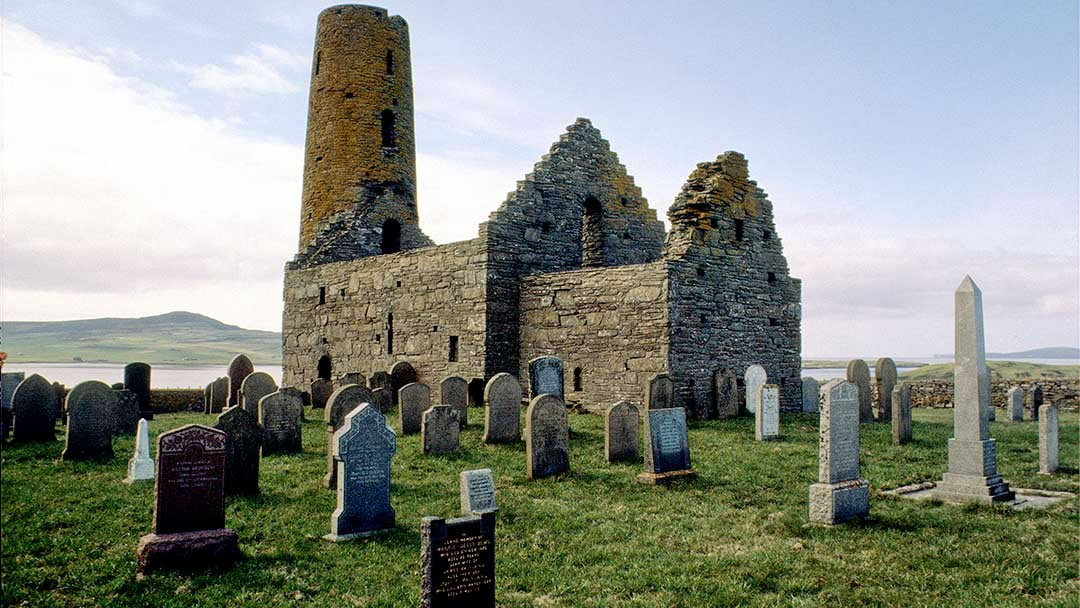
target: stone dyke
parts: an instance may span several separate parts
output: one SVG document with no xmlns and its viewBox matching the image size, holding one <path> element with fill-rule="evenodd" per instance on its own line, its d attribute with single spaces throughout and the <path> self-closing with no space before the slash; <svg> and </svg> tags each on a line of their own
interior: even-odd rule
<svg viewBox="0 0 1080 608">
<path fill-rule="evenodd" d="M 995 407 L 1005 409 L 1008 389 L 1017 386 L 1023 388 L 1026 396 L 1035 383 L 1043 387 L 1044 395 L 1044 402 L 1051 403 L 1066 411 L 1080 411 L 1080 379 L 1040 379 L 1036 381 L 1004 381 L 996 380 L 991 383 L 991 400 Z M 912 389 L 912 407 L 926 407 L 935 408 L 952 407 L 954 393 L 952 381 L 935 380 L 910 382 Z M 1005 414 L 999 412 L 1000 420 L 1005 420 Z"/>
</svg>

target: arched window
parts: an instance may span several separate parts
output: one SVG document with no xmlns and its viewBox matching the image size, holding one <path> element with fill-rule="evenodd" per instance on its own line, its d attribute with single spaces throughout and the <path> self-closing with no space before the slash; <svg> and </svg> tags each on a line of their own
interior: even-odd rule
<svg viewBox="0 0 1080 608">
<path fill-rule="evenodd" d="M 388 219 L 383 223 L 381 249 L 382 253 L 395 253 L 400 251 L 401 247 L 401 226 L 399 222 L 393 219 Z"/>
<path fill-rule="evenodd" d="M 603 217 L 602 206 L 599 200 L 593 196 L 588 196 L 583 205 L 582 232 L 582 267 L 602 266 L 604 261 L 603 242 Z"/>
<path fill-rule="evenodd" d="M 393 314 L 388 312 L 387 323 L 387 354 L 393 354 L 393 339 L 394 335 L 393 324 Z"/>
<path fill-rule="evenodd" d="M 332 364 L 329 355 L 324 355 L 318 360 L 317 369 L 318 378 L 323 379 L 332 379 Z"/>
<path fill-rule="evenodd" d="M 582 367 L 576 367 L 573 372 L 573 383 L 574 391 L 578 392 L 582 391 Z"/>
<path fill-rule="evenodd" d="M 386 109 L 381 114 L 381 143 L 382 147 L 396 147 L 396 142 L 395 116 L 392 110 Z"/>
<path fill-rule="evenodd" d="M 394 71 L 393 64 L 393 51 L 388 49 L 386 53 L 385 63 L 386 75 L 393 75 Z"/>
</svg>

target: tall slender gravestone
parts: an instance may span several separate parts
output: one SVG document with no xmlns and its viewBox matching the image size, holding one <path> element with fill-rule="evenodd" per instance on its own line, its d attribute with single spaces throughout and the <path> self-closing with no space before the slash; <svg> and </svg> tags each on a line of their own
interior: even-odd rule
<svg viewBox="0 0 1080 608">
<path fill-rule="evenodd" d="M 1023 421 L 1023 410 L 1024 392 L 1021 387 L 1012 387 L 1007 391 L 1006 402 L 1007 415 L 1006 419 L 1013 422 L 1018 422 Z"/>
<path fill-rule="evenodd" d="M 151 366 L 141 362 L 134 362 L 125 366 L 123 374 L 124 380 L 124 389 L 132 391 L 138 398 L 140 417 L 150 420 L 154 419 L 151 407 Z"/>
<path fill-rule="evenodd" d="M 564 399 L 564 364 L 560 358 L 552 356 L 542 356 L 529 360 L 530 397 L 534 398 L 543 394 L 548 394 L 556 396 L 560 401 Z"/>
<path fill-rule="evenodd" d="M 674 407 L 674 383 L 666 372 L 651 376 L 648 382 L 646 410 L 659 409 L 666 409 Z"/>
<path fill-rule="evenodd" d="M 347 414 L 356 409 L 363 403 L 374 404 L 374 398 L 370 389 L 360 385 L 348 385 L 339 388 L 331 395 L 324 412 L 324 420 L 327 430 L 327 473 L 323 481 L 325 486 L 332 489 L 337 487 L 336 479 L 337 471 L 336 461 L 334 455 L 334 435 L 341 427 Z"/>
<path fill-rule="evenodd" d="M 802 413 L 814 413 L 818 412 L 819 400 L 819 383 L 814 377 L 804 377 L 801 379 L 802 393 Z"/>
<path fill-rule="evenodd" d="M 106 384 L 96 381 L 86 381 L 75 386 L 67 396 L 66 403 L 68 418 L 65 447 L 60 460 L 107 460 L 113 458 L 112 435 L 113 437 L 116 393 Z"/>
<path fill-rule="evenodd" d="M 159 435 L 157 441 L 157 464 L 152 532 L 140 539 L 137 550 L 137 571 L 140 575 L 152 570 L 199 567 L 230 564 L 240 556 L 236 532 L 225 528 L 224 478 L 227 435 L 222 431 L 200 425 L 190 424 Z"/>
<path fill-rule="evenodd" d="M 55 431 L 57 400 L 56 392 L 48 381 L 38 374 L 33 374 L 18 384 L 11 398 L 13 417 L 13 442 L 51 442 L 56 440 Z"/>
<path fill-rule="evenodd" d="M 736 370 L 729 368 L 721 368 L 714 373 L 713 380 L 714 405 L 717 418 L 724 419 L 739 416 L 741 402 Z"/>
<path fill-rule="evenodd" d="M 303 414 L 303 404 L 299 396 L 281 391 L 276 391 L 261 398 L 258 404 L 258 420 L 263 429 L 264 438 L 262 448 L 262 455 L 280 453 L 302 453 L 301 419 Z"/>
<path fill-rule="evenodd" d="M 955 292 L 954 436 L 948 441 L 948 470 L 933 492 L 933 496 L 944 501 L 988 503 L 1014 500 L 1014 493 L 996 471 L 996 441 L 989 438 L 986 404 L 982 401 L 990 395 L 981 385 L 989 379 L 983 372 L 985 356 L 981 291 L 967 275 Z"/>
<path fill-rule="evenodd" d="M 779 388 L 772 384 L 765 384 L 759 388 L 758 406 L 755 415 L 755 436 L 758 441 L 765 441 L 778 438 L 780 434 L 779 423 Z"/>
<path fill-rule="evenodd" d="M 878 421 L 890 421 L 892 417 L 892 393 L 897 381 L 897 371 L 895 363 L 892 358 L 880 358 L 876 361 L 874 379 L 877 390 L 877 398 L 875 404 Z"/>
<path fill-rule="evenodd" d="M 378 409 L 370 404 L 363 404 L 346 415 L 343 425 L 335 434 L 333 442 L 337 467 L 337 507 L 331 516 L 331 532 L 323 538 L 333 541 L 345 541 L 392 529 L 395 524 L 395 512 L 390 503 L 390 470 L 391 460 L 396 450 L 396 434 L 386 424 L 385 419 Z"/>
<path fill-rule="evenodd" d="M 422 454 L 438 454 L 455 453 L 460 451 L 460 424 L 458 420 L 458 410 L 451 405 L 434 405 L 423 411 L 421 420 Z"/>
<path fill-rule="evenodd" d="M 254 415 L 258 416 L 258 405 L 260 400 L 264 397 L 278 390 L 276 383 L 270 375 L 264 372 L 253 372 L 246 377 L 241 384 L 240 395 L 240 406 Z"/>
<path fill-rule="evenodd" d="M 440 382 L 440 404 L 445 404 L 454 407 L 458 413 L 460 425 L 463 428 L 467 426 L 468 404 L 468 383 L 464 378 L 457 376 L 448 376 Z"/>
<path fill-rule="evenodd" d="M 399 415 L 402 435 L 416 434 L 420 432 L 423 412 L 431 406 L 430 399 L 430 388 L 425 384 L 414 382 L 400 388 L 398 400 L 399 406 Z"/>
<path fill-rule="evenodd" d="M 1059 461 L 1059 448 L 1058 407 L 1053 404 L 1045 404 L 1040 407 L 1039 426 L 1039 448 L 1040 454 L 1039 465 L 1039 473 L 1048 475 L 1057 472 Z"/>
<path fill-rule="evenodd" d="M 855 518 L 863 518 L 869 514 L 869 483 L 860 478 L 859 453 L 860 416 L 857 387 L 849 382 L 829 383 L 819 418 L 819 482 L 809 487 L 809 514 L 811 523 L 826 524 L 837 524 Z"/>
<path fill-rule="evenodd" d="M 758 407 L 758 401 L 760 394 L 760 389 L 767 381 L 767 374 L 764 368 L 759 365 L 751 365 L 746 370 L 744 376 L 744 380 L 746 396 L 746 410 L 752 414 L 756 414 Z"/>
<path fill-rule="evenodd" d="M 220 377 L 211 383 L 211 399 L 210 414 L 217 414 L 222 412 L 228 406 L 229 386 L 229 377 Z"/>
<path fill-rule="evenodd" d="M 409 384 L 418 382 L 418 377 L 417 373 L 412 365 L 406 361 L 399 361 L 393 365 L 390 371 L 390 382 L 391 396 L 393 400 L 393 405 L 398 405 L 399 393 L 400 389 Z"/>
<path fill-rule="evenodd" d="M 139 481 L 148 481 L 154 479 L 154 461 L 150 455 L 150 450 L 148 428 L 148 422 L 144 419 L 140 419 L 137 426 L 135 447 L 133 457 L 129 460 L 127 476 L 123 482 L 130 484 Z"/>
<path fill-rule="evenodd" d="M 639 427 L 640 415 L 637 407 L 624 399 L 609 407 L 605 412 L 605 450 L 606 458 L 609 463 L 623 461 L 637 462 L 640 458 L 639 447 Z"/>
<path fill-rule="evenodd" d="M 240 399 L 239 395 L 243 381 L 249 375 L 254 372 L 254 366 L 248 357 L 243 354 L 238 354 L 230 361 L 227 371 L 227 375 L 229 383 L 227 406 L 232 407 L 240 404 Z"/>
<path fill-rule="evenodd" d="M 891 417 L 892 429 L 892 440 L 895 445 L 902 445 L 911 441 L 912 435 L 912 408 L 911 389 L 908 383 L 902 382 L 892 390 L 892 413 Z"/>
<path fill-rule="evenodd" d="M 561 399 L 551 394 L 542 394 L 532 400 L 526 412 L 526 428 L 525 432 L 527 469 L 528 479 L 536 479 L 569 471 L 569 430 L 567 410 Z"/>
<path fill-rule="evenodd" d="M 115 407 L 113 419 L 114 425 L 114 434 L 131 434 L 135 433 L 138 422 L 141 418 L 139 405 L 137 396 L 131 391 L 123 389 L 114 391 L 116 394 Z"/>
<path fill-rule="evenodd" d="M 421 520 L 421 608 L 495 608 L 495 513 L 484 513 L 480 515 L 469 515 L 448 520 L 436 517 L 426 517 Z"/>
<path fill-rule="evenodd" d="M 485 408 L 483 442 L 488 443 L 513 443 L 520 440 L 520 414 L 523 391 L 517 378 L 507 373 L 499 373 L 492 377 L 485 386 L 484 395 Z"/>
<path fill-rule="evenodd" d="M 874 416 L 872 404 L 872 396 L 869 367 L 864 360 L 858 359 L 849 362 L 846 371 L 846 380 L 855 385 L 859 392 L 858 396 L 860 421 L 863 423 L 874 421 Z"/>
<path fill-rule="evenodd" d="M 1044 397 L 1043 390 L 1040 384 L 1035 384 L 1028 392 L 1030 396 L 1029 410 L 1030 412 L 1030 420 L 1039 420 L 1039 409 L 1043 403 Z"/>
<path fill-rule="evenodd" d="M 686 411 L 682 408 L 666 408 L 668 409 L 647 410 L 645 418 L 645 438 L 644 471 L 636 477 L 638 482 L 649 484 L 667 484 L 679 478 L 693 478 L 696 474 L 691 467 L 686 420 Z"/>
<path fill-rule="evenodd" d="M 263 439 L 263 429 L 258 423 L 255 415 L 240 407 L 233 407 L 218 415 L 214 427 L 228 435 L 224 465 L 224 491 L 226 495 L 259 494 L 259 472 Z"/>
<path fill-rule="evenodd" d="M 330 397 L 334 390 L 332 381 L 324 378 L 318 378 L 310 384 L 311 404 L 313 409 L 321 409 L 325 408 Z"/>
<path fill-rule="evenodd" d="M 211 405 L 212 399 L 211 395 L 213 383 L 213 380 L 204 387 L 203 398 L 203 414 L 208 416 L 211 412 Z"/>
</svg>

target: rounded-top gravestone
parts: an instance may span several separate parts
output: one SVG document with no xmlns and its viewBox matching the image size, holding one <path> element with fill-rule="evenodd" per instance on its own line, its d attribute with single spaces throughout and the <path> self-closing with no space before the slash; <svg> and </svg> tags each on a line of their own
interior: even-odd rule
<svg viewBox="0 0 1080 608">
<path fill-rule="evenodd" d="M 458 413 L 460 426 L 464 428 L 467 424 L 468 388 L 468 383 L 464 378 L 457 376 L 447 376 L 440 383 L 440 404 L 453 406 Z"/>
<path fill-rule="evenodd" d="M 870 422 L 874 420 L 869 367 L 865 361 L 860 359 L 849 361 L 846 371 L 846 380 L 855 385 L 858 391 L 859 414 L 861 423 Z"/>
<path fill-rule="evenodd" d="M 334 391 L 333 384 L 331 380 L 323 378 L 319 378 L 312 382 L 310 386 L 311 404 L 313 409 L 321 409 L 325 408 L 330 397 Z"/>
<path fill-rule="evenodd" d="M 760 389 L 767 381 L 767 374 L 765 369 L 761 366 L 756 364 L 748 367 L 745 372 L 744 377 L 746 396 L 745 402 L 747 411 L 752 414 L 756 414 L 760 393 Z"/>
<path fill-rule="evenodd" d="M 736 370 L 732 368 L 720 368 L 714 374 L 714 405 L 716 417 L 721 419 L 739 416 L 741 403 Z"/>
<path fill-rule="evenodd" d="M 647 399 L 646 410 L 659 409 L 666 409 L 674 407 L 674 383 L 666 372 L 651 376 L 649 380 L 647 390 Z"/>
<path fill-rule="evenodd" d="M 426 384 L 414 382 L 403 386 L 399 392 L 399 413 L 402 435 L 420 433 L 423 412 L 430 407 L 430 389 Z"/>
<path fill-rule="evenodd" d="M 225 495 L 254 494 L 259 493 L 259 470 L 263 440 L 263 430 L 255 416 L 243 408 L 235 406 L 218 415 L 214 427 L 228 434 L 224 476 Z"/>
<path fill-rule="evenodd" d="M 340 429 L 346 416 L 361 405 L 365 403 L 374 404 L 375 399 L 371 390 L 361 385 L 346 385 L 335 390 L 329 398 L 324 413 L 324 421 L 327 426 L 328 441 L 327 446 L 327 457 L 328 469 L 323 481 L 328 488 L 336 488 L 336 467 L 333 452 L 333 437 L 335 432 Z"/>
<path fill-rule="evenodd" d="M 254 366 L 248 357 L 243 354 L 237 354 L 229 364 L 227 374 L 229 381 L 229 389 L 227 405 L 228 407 L 239 405 L 239 395 L 243 380 L 249 375 L 254 372 Z"/>
<path fill-rule="evenodd" d="M 398 391 L 405 386 L 418 381 L 417 373 L 411 364 L 405 361 L 399 361 L 393 365 L 390 372 L 391 396 L 393 405 L 397 405 L 399 396 Z"/>
<path fill-rule="evenodd" d="M 149 412 L 151 409 L 150 405 L 151 375 L 151 366 L 142 362 L 133 362 L 125 366 L 123 388 L 131 391 L 137 396 L 139 408 L 141 412 Z"/>
<path fill-rule="evenodd" d="M 802 391 L 802 412 L 807 413 L 815 413 L 818 411 L 819 399 L 819 383 L 814 377 L 803 377 L 801 381 Z"/>
<path fill-rule="evenodd" d="M 884 357 L 876 361 L 874 378 L 877 390 L 877 420 L 882 421 L 890 421 L 892 409 L 892 393 L 897 381 L 897 371 L 895 363 L 891 358 Z"/>
<path fill-rule="evenodd" d="M 513 375 L 506 373 L 498 373 L 487 382 L 484 393 L 485 409 L 483 442 L 488 443 L 512 443 L 520 440 L 520 413 L 523 391 L 520 382 Z"/>
<path fill-rule="evenodd" d="M 272 393 L 277 391 L 277 386 L 272 376 L 264 372 L 253 372 L 246 377 L 241 384 L 240 395 L 240 405 L 245 409 L 258 417 L 258 403 L 264 397 Z"/>
<path fill-rule="evenodd" d="M 112 435 L 113 436 L 116 393 L 105 383 L 97 381 L 86 381 L 75 386 L 67 396 L 66 403 L 68 417 L 65 448 L 61 456 L 61 460 L 104 460 L 113 458 Z"/>
<path fill-rule="evenodd" d="M 553 395 L 560 400 L 564 399 L 564 364 L 560 358 L 553 356 L 540 356 L 529 361 L 530 396 L 534 398 L 543 394 Z"/>
<path fill-rule="evenodd" d="M 55 441 L 55 426 L 57 407 L 57 395 L 52 385 L 40 375 L 35 373 L 18 384 L 11 399 L 14 421 L 13 440 L 19 442 L 32 442 Z"/>
<path fill-rule="evenodd" d="M 528 479 L 536 479 L 569 471 L 569 430 L 567 409 L 560 398 L 550 394 L 542 394 L 532 400 L 526 412 L 526 454 Z"/>
</svg>

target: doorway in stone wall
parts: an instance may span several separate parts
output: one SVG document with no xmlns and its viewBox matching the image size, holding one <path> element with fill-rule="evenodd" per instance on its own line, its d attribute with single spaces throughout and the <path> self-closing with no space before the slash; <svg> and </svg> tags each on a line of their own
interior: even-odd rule
<svg viewBox="0 0 1080 608">
<path fill-rule="evenodd" d="M 317 366 L 317 374 L 319 379 L 332 379 L 332 365 L 330 355 L 323 355 L 319 360 Z"/>
</svg>

